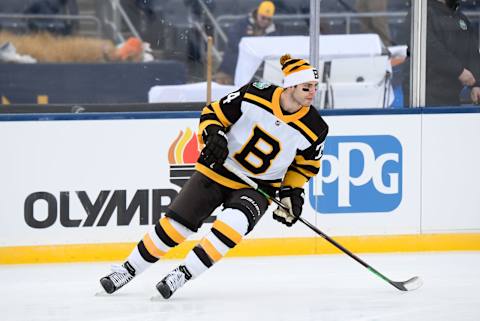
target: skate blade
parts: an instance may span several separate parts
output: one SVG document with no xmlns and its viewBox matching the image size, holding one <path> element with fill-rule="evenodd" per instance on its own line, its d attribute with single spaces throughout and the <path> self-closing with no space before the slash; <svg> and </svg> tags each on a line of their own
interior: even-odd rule
<svg viewBox="0 0 480 321">
<path fill-rule="evenodd" d="M 97 292 L 94 295 L 94 296 L 99 297 L 106 297 L 111 295 L 107 293 L 103 290 L 101 290 Z"/>
<path fill-rule="evenodd" d="M 150 299 L 150 301 L 154 302 L 165 301 L 165 299 L 159 294 L 157 294 L 153 296 Z"/>
</svg>

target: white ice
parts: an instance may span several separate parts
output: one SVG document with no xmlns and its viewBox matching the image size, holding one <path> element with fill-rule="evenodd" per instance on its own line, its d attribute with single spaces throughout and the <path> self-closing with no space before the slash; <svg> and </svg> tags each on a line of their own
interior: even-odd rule
<svg viewBox="0 0 480 321">
<path fill-rule="evenodd" d="M 329 320 L 340 321 L 399 321 L 480 320 L 480 252 L 447 252 L 440 253 L 361 255 L 363 259 L 392 280 L 403 281 L 417 275 L 423 279 L 424 287 L 412 292 L 401 292 L 379 278 L 345 255 L 248 258 L 225 259 L 197 279 L 185 285 L 170 300 L 153 302 L 149 300 L 156 292 L 154 286 L 165 274 L 177 265 L 179 261 L 168 260 L 158 263 L 113 295 L 100 297 L 93 295 L 100 289 L 98 279 L 109 271 L 109 263 L 21 265 L 0 265 L 0 321 L 31 321 L 35 320 L 64 321 L 125 320 L 148 321 L 214 321 L 218 320 L 239 321 L 262 320 L 283 321 Z"/>
</svg>

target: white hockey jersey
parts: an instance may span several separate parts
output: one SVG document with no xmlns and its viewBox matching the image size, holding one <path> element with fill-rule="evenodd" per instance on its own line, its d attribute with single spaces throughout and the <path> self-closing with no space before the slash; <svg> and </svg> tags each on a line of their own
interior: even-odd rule
<svg viewBox="0 0 480 321">
<path fill-rule="evenodd" d="M 199 132 L 200 136 L 208 125 L 218 125 L 225 128 L 228 139 L 229 156 L 227 161 L 262 186 L 279 187 L 283 185 L 295 187 L 302 187 L 308 179 L 318 173 L 325 139 L 328 132 L 328 126 L 314 107 L 303 107 L 294 114 L 287 114 L 280 108 L 280 98 L 283 88 L 259 82 L 254 82 L 246 85 L 234 92 L 204 108 L 200 120 Z M 223 167 L 214 170 L 207 167 L 201 156 L 196 164 L 196 169 L 213 180 L 225 186 L 236 189 L 247 187 L 244 183 Z"/>
</svg>

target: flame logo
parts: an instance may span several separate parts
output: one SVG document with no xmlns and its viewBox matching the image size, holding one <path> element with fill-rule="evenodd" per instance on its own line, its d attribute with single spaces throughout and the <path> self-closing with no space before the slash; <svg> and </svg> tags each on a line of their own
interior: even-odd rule
<svg viewBox="0 0 480 321">
<path fill-rule="evenodd" d="M 169 148 L 168 157 L 169 164 L 173 165 L 178 164 L 192 164 L 196 162 L 200 154 L 198 141 L 196 133 L 189 128 L 187 128 L 185 132 L 181 131 Z"/>
</svg>

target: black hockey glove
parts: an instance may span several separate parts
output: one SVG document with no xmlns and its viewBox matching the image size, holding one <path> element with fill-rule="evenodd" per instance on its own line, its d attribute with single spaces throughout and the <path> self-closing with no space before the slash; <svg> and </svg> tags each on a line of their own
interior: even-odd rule
<svg viewBox="0 0 480 321">
<path fill-rule="evenodd" d="M 285 205 L 289 208 L 288 212 L 279 206 L 273 213 L 273 218 L 278 221 L 290 227 L 297 221 L 301 214 L 304 202 L 304 190 L 301 188 L 294 188 L 286 186 L 287 187 L 282 187 L 279 193 L 281 203 Z"/>
<path fill-rule="evenodd" d="M 223 128 L 219 126 L 209 125 L 204 131 L 203 136 L 206 146 L 203 148 L 202 153 L 203 158 L 208 166 L 210 167 L 222 165 L 226 159 L 228 155 L 228 144 L 227 137 L 225 133 Z"/>
</svg>

